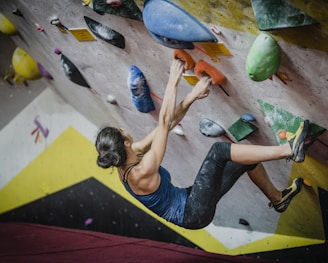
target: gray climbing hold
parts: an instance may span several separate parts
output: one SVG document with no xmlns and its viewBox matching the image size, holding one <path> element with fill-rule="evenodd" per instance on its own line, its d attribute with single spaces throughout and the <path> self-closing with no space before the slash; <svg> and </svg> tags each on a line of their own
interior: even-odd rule
<svg viewBox="0 0 328 263">
<path fill-rule="evenodd" d="M 213 121 L 207 118 L 203 118 L 200 122 L 199 125 L 199 129 L 202 134 L 208 137 L 218 137 L 225 134 L 226 133 L 223 127 L 220 126 L 220 125 Z"/>
<path fill-rule="evenodd" d="M 239 224 L 243 225 L 248 226 L 250 225 L 248 221 L 242 218 L 239 219 Z"/>
</svg>

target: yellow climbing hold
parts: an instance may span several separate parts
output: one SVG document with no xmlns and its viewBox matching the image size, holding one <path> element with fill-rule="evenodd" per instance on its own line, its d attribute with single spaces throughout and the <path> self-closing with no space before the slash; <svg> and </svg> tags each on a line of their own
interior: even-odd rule
<svg viewBox="0 0 328 263">
<path fill-rule="evenodd" d="M 89 5 L 91 2 L 91 0 L 82 0 L 83 4 L 85 5 Z"/>
<path fill-rule="evenodd" d="M 16 74 L 15 78 L 19 79 L 20 78 L 31 80 L 37 79 L 41 77 L 41 74 L 40 74 L 38 69 L 37 62 L 27 53 L 22 49 L 18 47 L 17 47 L 14 52 L 12 58 L 12 64 Z"/>
<path fill-rule="evenodd" d="M 2 14 L 0 12 L 0 31 L 5 34 L 10 35 L 16 34 L 18 32 L 16 28 L 12 22 Z"/>
</svg>

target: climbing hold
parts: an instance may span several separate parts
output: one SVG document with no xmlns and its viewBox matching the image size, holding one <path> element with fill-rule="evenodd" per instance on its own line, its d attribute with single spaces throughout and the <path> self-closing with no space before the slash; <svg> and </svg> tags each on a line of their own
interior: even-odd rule
<svg viewBox="0 0 328 263">
<path fill-rule="evenodd" d="M 85 226 L 91 225 L 93 223 L 93 219 L 91 218 L 87 218 L 85 221 Z"/>
<path fill-rule="evenodd" d="M 175 49 L 194 49 L 194 44 L 191 42 L 172 39 L 158 35 L 149 31 L 149 34 L 152 36 L 155 41 L 164 46 Z"/>
<path fill-rule="evenodd" d="M 92 0 L 82 0 L 82 5 L 89 6 L 91 3 L 92 5 Z"/>
<path fill-rule="evenodd" d="M 113 15 L 119 16 L 136 20 L 141 21 L 143 21 L 143 15 L 138 6 L 135 2 L 134 0 L 94 0 L 88 1 L 84 0 L 84 2 L 89 2 L 88 6 L 94 10 L 97 14 L 103 15 L 106 13 Z M 121 6 L 120 4 L 121 1 Z"/>
<path fill-rule="evenodd" d="M 39 32 L 43 32 L 44 30 L 44 29 L 40 24 L 36 23 L 35 24 L 36 27 Z"/>
<path fill-rule="evenodd" d="M 43 65 L 38 62 L 37 65 L 39 71 L 42 76 L 50 80 L 53 80 L 53 78 L 51 74 L 43 67 Z"/>
<path fill-rule="evenodd" d="M 286 130 L 282 129 L 280 129 L 277 131 L 277 135 L 279 139 L 284 140 L 287 138 L 287 134 Z"/>
<path fill-rule="evenodd" d="M 85 21 L 88 26 L 93 33 L 98 37 L 111 44 L 117 47 L 124 49 L 125 47 L 125 39 L 123 35 L 116 31 L 92 19 L 86 16 L 84 16 Z"/>
<path fill-rule="evenodd" d="M 276 40 L 268 34 L 264 33 L 260 33 L 255 40 L 252 45 L 247 56 L 246 63 L 246 71 L 250 79 L 257 81 L 262 81 L 267 79 L 274 74 L 275 74 L 279 67 L 280 63 L 280 48 Z"/>
<path fill-rule="evenodd" d="M 152 99 L 150 95 L 150 89 L 147 82 L 145 77 L 141 70 L 137 67 L 137 66 L 133 65 L 129 67 L 129 73 L 127 81 L 128 86 L 131 92 L 132 100 L 134 104 L 138 111 L 145 113 L 155 110 L 155 106 Z"/>
<path fill-rule="evenodd" d="M 278 71 L 276 74 L 277 77 L 285 84 L 287 84 L 286 81 L 290 81 L 289 77 L 288 76 L 285 72 Z"/>
<path fill-rule="evenodd" d="M 61 65 L 62 69 L 67 77 L 69 79 L 73 82 L 79 85 L 89 88 L 91 88 L 81 73 L 78 69 L 65 55 L 61 54 Z"/>
<path fill-rule="evenodd" d="M 0 12 L 0 31 L 5 34 L 10 35 L 12 35 L 18 33 L 18 32 L 16 28 L 13 23 L 2 14 Z"/>
<path fill-rule="evenodd" d="M 183 136 L 184 136 L 184 132 L 181 126 L 182 125 L 178 125 L 176 126 L 172 129 L 172 133 L 173 132 L 178 135 Z"/>
<path fill-rule="evenodd" d="M 199 129 L 202 134 L 208 137 L 218 137 L 225 134 L 226 133 L 223 127 L 220 126 L 220 125 L 213 121 L 207 118 L 203 118 L 200 122 L 199 125 Z"/>
<path fill-rule="evenodd" d="M 119 7 L 122 5 L 122 0 L 106 0 L 106 4 L 107 4 L 114 8 Z"/>
<path fill-rule="evenodd" d="M 211 25 L 210 27 L 212 32 L 216 34 L 217 35 L 221 34 L 221 33 L 220 29 L 216 26 L 215 25 Z"/>
<path fill-rule="evenodd" d="M 228 96 L 230 96 L 228 92 L 225 90 L 221 84 L 222 84 L 226 83 L 227 79 L 220 71 L 208 63 L 203 60 L 199 60 L 196 65 L 194 69 L 194 73 L 199 80 L 202 76 L 206 75 L 211 77 L 213 86 L 214 85 L 218 85 L 223 92 Z"/>
<path fill-rule="evenodd" d="M 194 69 L 195 75 L 200 79 L 203 75 L 204 74 L 210 76 L 212 79 L 212 83 L 213 85 L 220 84 L 225 84 L 227 80 L 227 78 L 217 69 L 208 63 L 203 60 L 199 60 L 196 65 Z"/>
<path fill-rule="evenodd" d="M 239 220 L 239 224 L 247 226 L 249 226 L 249 222 L 247 220 L 240 218 Z"/>
<path fill-rule="evenodd" d="M 258 27 L 260 31 L 269 30 L 273 30 L 285 28 L 305 26 L 312 25 L 320 23 L 291 3 L 296 1 L 282 0 L 269 0 L 265 1 L 259 0 L 251 0 L 253 10 Z"/>
<path fill-rule="evenodd" d="M 37 63 L 27 52 L 22 49 L 18 47 L 17 47 L 14 52 L 12 56 L 12 62 L 13 68 L 16 73 L 16 74 L 15 78 L 20 79 L 22 78 L 31 80 L 38 79 L 42 76 L 41 75 L 38 69 Z"/>
<path fill-rule="evenodd" d="M 185 70 L 189 70 L 191 69 L 195 66 L 195 62 L 191 56 L 185 51 L 180 49 L 176 49 L 174 52 L 173 57 L 175 59 L 179 59 L 183 61 L 185 63 L 184 68 Z"/>
<path fill-rule="evenodd" d="M 55 48 L 54 51 L 55 54 L 60 55 L 62 53 L 60 49 L 59 48 Z"/>
<path fill-rule="evenodd" d="M 251 114 L 250 113 L 246 113 L 242 115 L 242 120 L 246 122 L 249 122 L 256 121 L 255 117 Z"/>
<path fill-rule="evenodd" d="M 228 129 L 228 130 L 234 137 L 237 141 L 240 141 L 246 138 L 252 133 L 258 129 L 257 127 L 250 122 L 246 122 L 241 119 L 243 118 L 239 118 L 238 120 L 231 125 Z"/>
<path fill-rule="evenodd" d="M 194 17 L 178 6 L 170 1 L 164 0 L 148 0 L 144 2 L 143 17 L 144 23 L 148 31 L 159 36 L 180 41 L 189 42 L 217 42 L 216 38 L 212 32 Z"/>
<path fill-rule="evenodd" d="M 18 16 L 23 17 L 23 16 L 19 9 L 16 8 L 12 10 L 12 12 L 13 14 Z"/>
<path fill-rule="evenodd" d="M 115 105 L 117 104 L 117 101 L 114 96 L 110 95 L 107 95 L 106 100 L 108 102 Z"/>
<path fill-rule="evenodd" d="M 310 181 L 306 179 L 303 178 L 303 184 L 309 187 L 313 186 L 312 185 Z"/>
<path fill-rule="evenodd" d="M 51 25 L 55 25 L 59 30 L 59 31 L 63 33 L 67 33 L 67 32 L 69 29 L 61 23 L 61 22 L 57 16 L 55 16 L 50 19 L 50 23 Z"/>
</svg>

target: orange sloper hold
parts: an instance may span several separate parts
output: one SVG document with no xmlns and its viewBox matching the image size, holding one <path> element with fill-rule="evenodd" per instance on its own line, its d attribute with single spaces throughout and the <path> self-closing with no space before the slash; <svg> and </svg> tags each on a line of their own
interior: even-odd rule
<svg viewBox="0 0 328 263">
<path fill-rule="evenodd" d="M 196 65 L 194 71 L 196 76 L 200 79 L 203 75 L 204 73 L 211 77 L 212 79 L 212 84 L 214 85 L 221 84 L 225 84 L 227 80 L 226 76 L 224 75 L 217 69 L 208 63 L 203 60 L 199 60 L 199 61 Z"/>
<path fill-rule="evenodd" d="M 303 184 L 309 187 L 313 186 L 312 185 L 310 181 L 306 179 L 303 178 Z"/>
<path fill-rule="evenodd" d="M 278 129 L 277 135 L 279 139 L 284 140 L 287 138 L 287 134 L 286 130 L 280 129 L 279 131 Z"/>
<path fill-rule="evenodd" d="M 184 69 L 187 70 L 188 70 L 194 67 L 195 66 L 195 62 L 191 56 L 185 51 L 181 49 L 177 49 L 174 51 L 173 58 L 175 59 L 179 59 L 185 62 Z"/>
</svg>

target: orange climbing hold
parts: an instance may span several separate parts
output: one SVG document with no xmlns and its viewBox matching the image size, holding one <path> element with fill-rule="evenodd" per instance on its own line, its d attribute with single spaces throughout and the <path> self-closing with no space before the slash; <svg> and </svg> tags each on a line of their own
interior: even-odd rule
<svg viewBox="0 0 328 263">
<path fill-rule="evenodd" d="M 195 66 L 195 62 L 191 56 L 185 51 L 181 49 L 177 49 L 174 51 L 173 58 L 175 59 L 179 59 L 185 62 L 184 69 L 187 70 L 191 69 Z"/>
<path fill-rule="evenodd" d="M 278 129 L 277 135 L 279 139 L 284 140 L 287 138 L 287 134 L 286 130 L 282 129 L 280 129 L 279 131 Z"/>
<path fill-rule="evenodd" d="M 303 179 L 303 184 L 310 187 L 312 186 L 311 182 L 306 179 Z"/>
<path fill-rule="evenodd" d="M 214 85 L 221 84 L 225 84 L 227 80 L 226 76 L 223 74 L 217 69 L 208 63 L 203 60 L 199 60 L 199 61 L 196 65 L 194 70 L 195 74 L 199 80 L 204 74 L 205 74 L 211 77 L 212 79 L 212 84 Z"/>
</svg>

